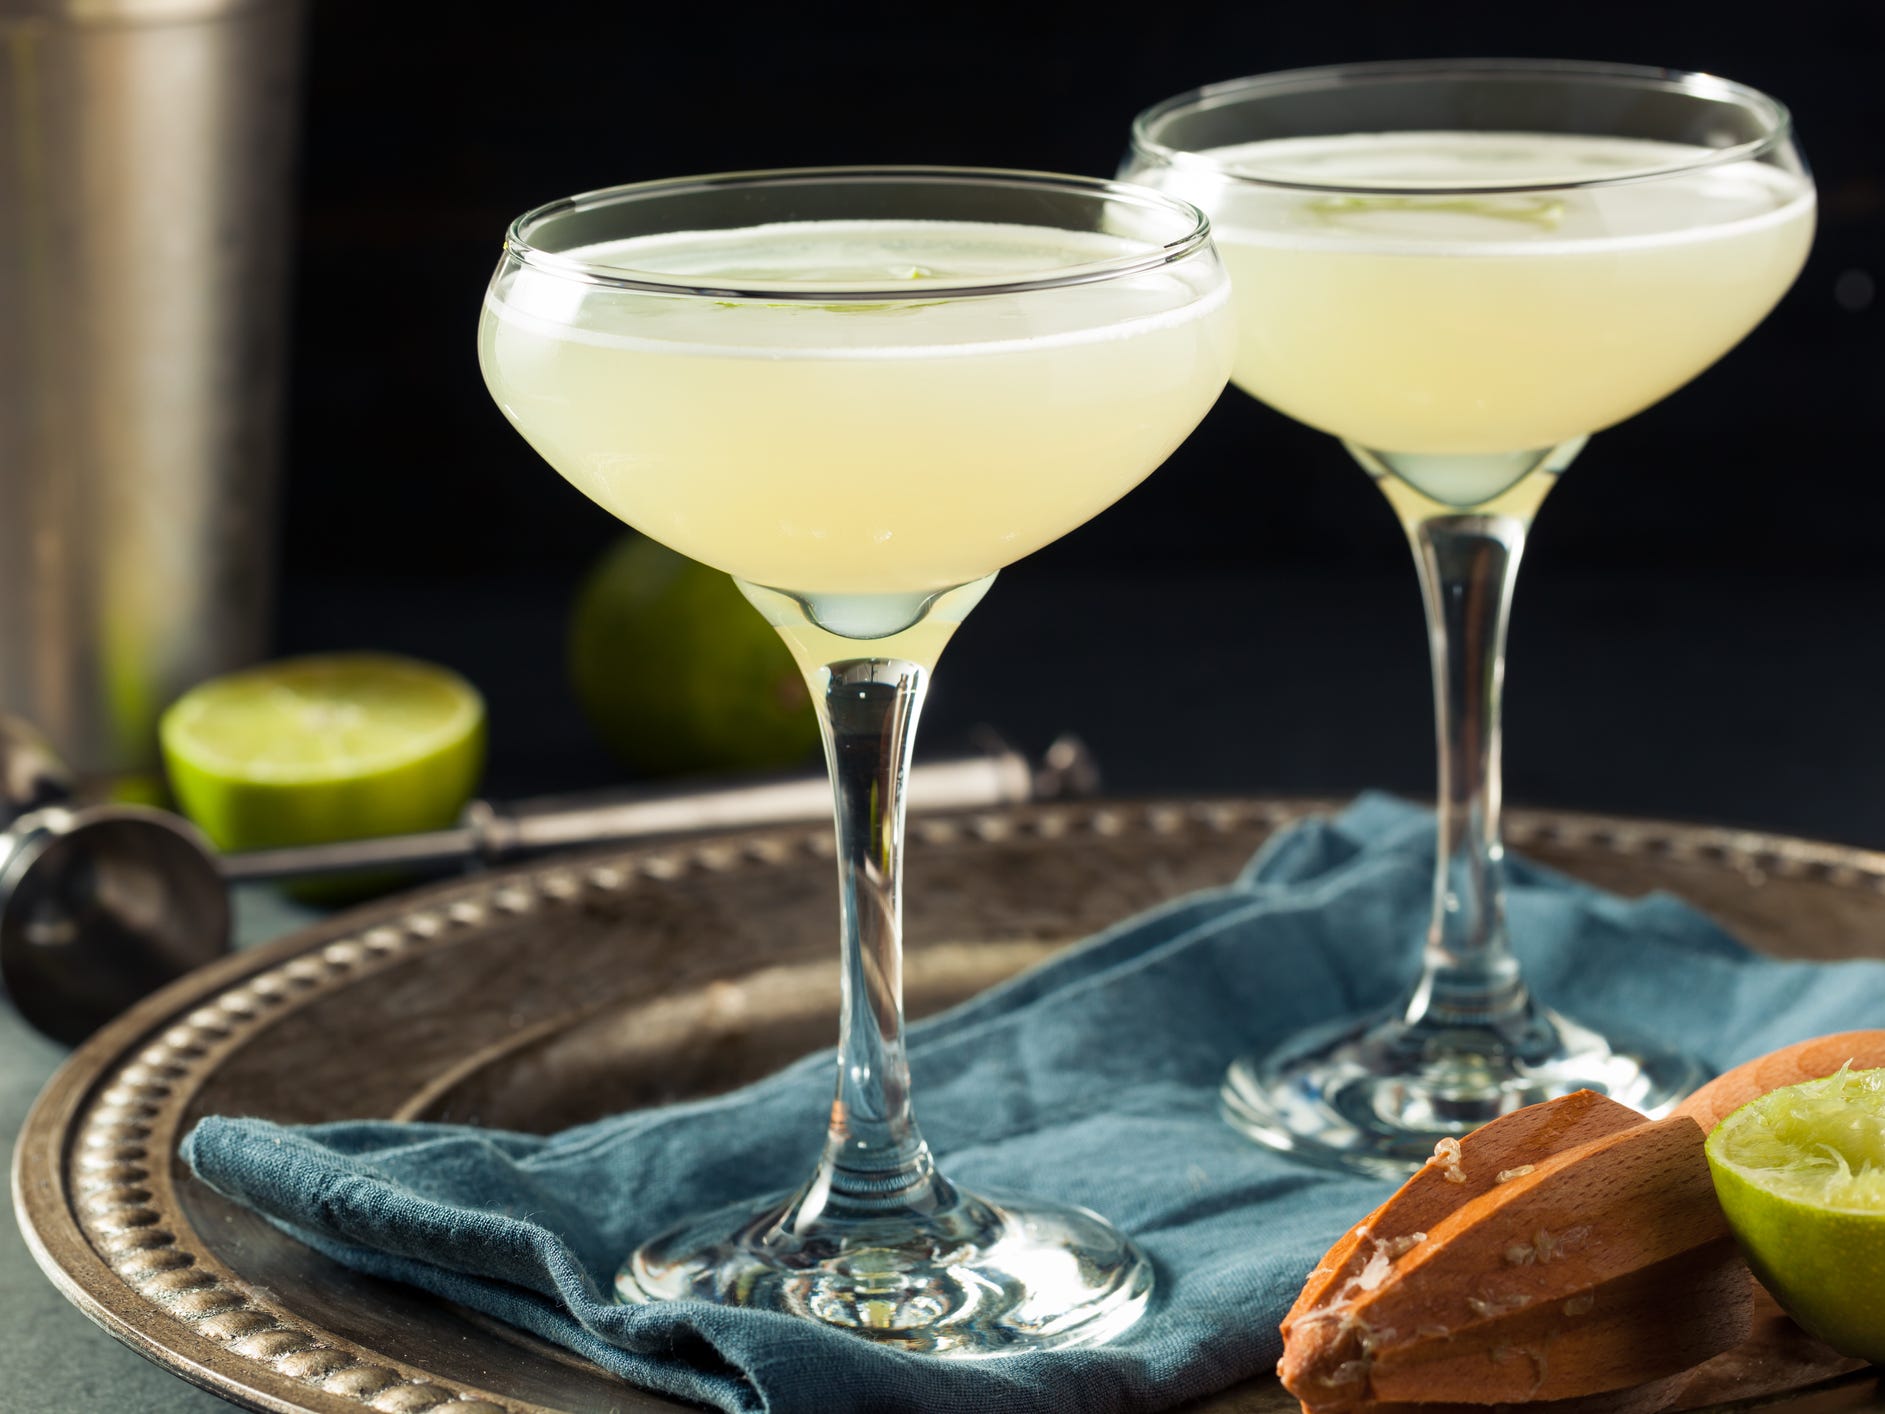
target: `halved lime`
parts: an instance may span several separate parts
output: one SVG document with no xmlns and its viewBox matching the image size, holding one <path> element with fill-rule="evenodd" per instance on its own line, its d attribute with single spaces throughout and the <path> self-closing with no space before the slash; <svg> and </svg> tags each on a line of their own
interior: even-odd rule
<svg viewBox="0 0 1885 1414">
<path fill-rule="evenodd" d="M 1774 1090 L 1734 1111 L 1717 1126 L 1705 1145 L 1718 1197 L 1752 1270 L 1796 1321 L 1842 1353 L 1876 1362 L 1885 1361 L 1885 1069 L 1842 1071 L 1835 1075 Z"/>
<path fill-rule="evenodd" d="M 190 690 L 167 710 L 160 722 L 160 742 L 173 793 L 182 811 L 221 849 L 254 849 L 434 829 L 453 823 L 475 788 L 483 763 L 486 713 L 480 693 L 454 672 L 416 660 L 373 652 L 291 658 L 210 680 Z"/>
</svg>

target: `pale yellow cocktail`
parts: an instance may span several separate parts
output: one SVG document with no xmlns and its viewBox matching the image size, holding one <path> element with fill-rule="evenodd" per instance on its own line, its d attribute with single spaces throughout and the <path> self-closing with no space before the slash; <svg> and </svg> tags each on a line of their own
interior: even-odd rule
<svg viewBox="0 0 1885 1414">
<path fill-rule="evenodd" d="M 1122 237 L 1027 226 L 945 222 L 812 222 L 640 238 L 571 253 L 592 264 L 653 271 L 692 282 L 842 290 L 889 279 L 909 284 L 908 303 L 714 300 L 588 289 L 574 314 L 566 281 L 523 268 L 488 296 L 479 349 L 487 381 L 502 410 L 546 459 L 585 494 L 653 538 L 757 585 L 829 595 L 908 594 L 980 579 L 1062 535 L 1120 497 L 1168 457 L 1220 393 L 1232 358 L 1232 316 L 1220 273 L 1192 263 L 1047 292 L 926 300 L 925 291 L 1114 259 L 1135 249 Z"/>
<path fill-rule="evenodd" d="M 1706 368 L 1758 323 L 1798 275 L 1814 230 L 1814 189 L 1803 177 L 1767 164 L 1704 165 L 1652 180 L 1540 192 L 1471 191 L 1508 182 L 1576 181 L 1682 166 L 1706 154 L 1674 143 L 1547 134 L 1394 133 L 1259 142 L 1202 153 L 1224 170 L 1323 182 L 1444 188 L 1435 194 L 1356 195 L 1233 186 L 1185 171 L 1167 173 L 1160 185 L 1212 209 L 1217 242 L 1232 276 L 1241 334 L 1232 378 L 1246 391 L 1293 417 L 1374 450 L 1418 454 L 1494 453 L 1548 447 L 1611 425 L 1656 402 Z"/>
</svg>

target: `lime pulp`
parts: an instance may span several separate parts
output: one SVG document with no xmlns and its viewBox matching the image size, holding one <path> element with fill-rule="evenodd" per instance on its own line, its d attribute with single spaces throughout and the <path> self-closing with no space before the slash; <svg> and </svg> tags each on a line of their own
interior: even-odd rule
<svg viewBox="0 0 1885 1414">
<path fill-rule="evenodd" d="M 1844 1354 L 1885 1362 L 1885 1070 L 1842 1071 L 1830 1077 L 1788 1086 L 1751 1101 L 1725 1118 L 1708 1139 L 1706 1150 L 1721 1206 L 1754 1272 L 1795 1320 Z"/>
<path fill-rule="evenodd" d="M 486 715 L 481 695 L 459 675 L 427 663 L 386 654 L 354 653 L 289 659 L 221 677 L 193 688 L 168 709 L 160 724 L 160 740 L 171 787 L 180 807 L 220 849 L 237 850 L 311 843 L 439 828 L 453 822 L 476 786 L 483 760 Z"/>
</svg>

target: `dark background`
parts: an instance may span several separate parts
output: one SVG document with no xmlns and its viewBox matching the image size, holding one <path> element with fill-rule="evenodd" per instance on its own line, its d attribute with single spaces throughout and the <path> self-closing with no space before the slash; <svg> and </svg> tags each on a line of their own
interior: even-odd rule
<svg viewBox="0 0 1885 1414">
<path fill-rule="evenodd" d="M 589 738 L 564 683 L 562 635 L 569 594 L 617 527 L 558 478 L 510 431 L 481 388 L 472 340 L 480 297 L 509 218 L 542 200 L 617 182 L 727 169 L 859 161 L 988 164 L 1110 174 L 1135 111 L 1182 89 L 1251 72 L 1346 60 L 1475 54 L 1607 59 L 1719 71 L 1790 103 L 1821 193 L 1821 230 L 1804 276 L 1764 326 L 1694 385 L 1596 440 L 1544 509 L 1518 598 L 1508 710 L 1508 797 L 1524 802 L 1748 823 L 1885 845 L 1885 773 L 1878 638 L 1885 543 L 1885 362 L 1873 287 L 1885 248 L 1885 7 L 1875 1 L 1764 6 L 1754 24 L 1719 5 L 1145 4 L 1114 12 L 1080 8 L 601 6 L 547 0 L 498 13 L 353 0 L 317 0 L 310 37 L 294 313 L 280 648 L 390 646 L 458 665 L 486 689 L 494 711 L 490 788 L 500 795 L 600 785 L 623 775 Z M 1431 790 L 1431 729 L 1417 596 L 1405 546 L 1385 503 L 1335 444 L 1232 391 L 1165 469 L 1100 519 L 1012 569 L 950 649 L 925 724 L 932 749 L 986 720 L 1032 748 L 1063 727 L 1085 734 L 1120 792 Z"/>
</svg>

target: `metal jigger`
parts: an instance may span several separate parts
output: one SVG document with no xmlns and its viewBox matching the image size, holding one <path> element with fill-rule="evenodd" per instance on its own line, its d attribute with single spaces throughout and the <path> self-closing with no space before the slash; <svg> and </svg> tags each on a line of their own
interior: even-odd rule
<svg viewBox="0 0 1885 1414">
<path fill-rule="evenodd" d="M 229 949 L 230 913 L 227 889 L 212 847 L 187 821 L 161 810 L 118 804 L 73 804 L 73 781 L 42 735 L 18 718 L 0 716 L 0 805 L 6 829 L 0 835 L 0 981 L 16 1007 L 35 1028 L 63 1042 L 74 1044 L 147 993 Z"/>
<path fill-rule="evenodd" d="M 222 855 L 187 821 L 166 811 L 132 805 L 75 803 L 72 777 L 44 738 L 25 721 L 0 714 L 0 967 L 5 992 L 31 1025 L 53 1038 L 73 1044 L 153 990 L 230 949 L 230 884 L 367 871 L 462 868 L 564 849 L 697 831 L 829 819 L 831 788 L 823 775 L 548 798 L 510 803 L 472 801 L 457 826 L 439 831 Z M 1052 743 L 1039 765 L 993 738 L 979 752 L 912 768 L 908 790 L 913 811 L 970 809 L 1092 794 L 1099 779 L 1091 754 L 1072 736 Z"/>
</svg>

